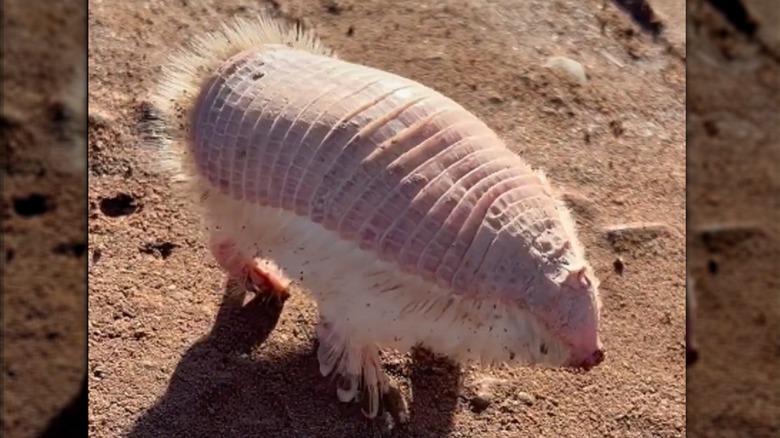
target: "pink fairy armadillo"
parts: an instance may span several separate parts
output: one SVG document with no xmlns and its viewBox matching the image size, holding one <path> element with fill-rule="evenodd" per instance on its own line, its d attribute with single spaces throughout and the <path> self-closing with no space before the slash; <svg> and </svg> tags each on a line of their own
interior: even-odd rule
<svg viewBox="0 0 780 438">
<path fill-rule="evenodd" d="M 546 179 L 508 149 L 490 128 L 457 103 L 412 80 L 335 58 L 313 35 L 262 16 L 257 22 L 240 21 L 202 39 L 170 62 L 154 100 L 163 122 L 167 160 L 191 185 L 202 205 L 212 252 L 222 269 L 252 290 L 270 286 L 272 294 L 283 295 L 293 278 L 315 298 L 320 313 L 318 358 L 322 374 L 339 376 L 338 398 L 344 402 L 367 395 L 368 417 L 374 417 L 391 385 L 382 368 L 379 346 L 404 352 L 419 344 L 458 361 L 475 360 L 485 363 L 517 363 L 590 369 L 605 357 L 598 333 L 599 310 L 598 285 L 566 208 L 554 195 Z"/>
</svg>

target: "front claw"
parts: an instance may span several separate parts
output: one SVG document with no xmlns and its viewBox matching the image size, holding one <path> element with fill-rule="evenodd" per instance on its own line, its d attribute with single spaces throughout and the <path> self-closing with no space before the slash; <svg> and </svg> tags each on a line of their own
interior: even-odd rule
<svg viewBox="0 0 780 438">
<path fill-rule="evenodd" d="M 339 375 L 337 378 L 337 386 L 336 390 L 339 401 L 343 403 L 348 403 L 357 400 L 360 387 L 359 376 L 348 376 Z"/>
<path fill-rule="evenodd" d="M 288 298 L 291 281 L 273 261 L 267 259 L 249 257 L 239 250 L 234 240 L 224 238 L 215 234 L 211 236 L 210 247 L 212 254 L 219 265 L 229 275 L 228 284 L 231 295 L 236 295 L 245 300 L 247 295 L 269 298 L 275 298 L 282 302 Z"/>
<path fill-rule="evenodd" d="M 256 259 L 246 267 L 244 275 L 244 285 L 247 290 L 257 295 L 263 295 L 283 301 L 289 298 L 289 289 L 291 281 L 285 277 L 281 270 L 273 262 L 263 259 Z"/>
<path fill-rule="evenodd" d="M 317 328 L 318 343 L 317 354 L 321 374 L 326 377 L 331 375 L 335 377 L 337 399 L 343 403 L 357 401 L 361 403 L 361 411 L 366 418 L 374 419 L 381 414 L 389 413 L 396 424 L 402 424 L 409 420 L 408 406 L 402 394 L 392 383 L 383 370 L 378 347 L 373 344 L 364 344 L 356 345 L 348 340 L 346 336 L 336 332 L 331 324 L 321 321 Z"/>
</svg>

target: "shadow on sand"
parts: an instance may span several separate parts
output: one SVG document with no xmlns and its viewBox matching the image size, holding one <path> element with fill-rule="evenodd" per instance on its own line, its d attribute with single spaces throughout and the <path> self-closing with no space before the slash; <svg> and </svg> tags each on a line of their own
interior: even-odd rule
<svg viewBox="0 0 780 438">
<path fill-rule="evenodd" d="M 320 375 L 314 348 L 285 356 L 256 360 L 250 358 L 251 352 L 263 344 L 277 324 L 284 305 L 280 302 L 255 300 L 240 308 L 226 293 L 211 332 L 188 350 L 174 371 L 165 394 L 141 416 L 126 436 L 133 438 L 168 437 L 207 438 L 242 437 L 363 437 L 382 436 L 405 437 L 442 437 L 449 433 L 458 400 L 459 371 L 453 366 L 431 358 L 429 354 L 416 354 L 409 378 L 415 401 L 410 403 L 411 418 L 409 423 L 390 432 L 378 421 L 369 421 L 362 416 L 357 404 L 342 404 L 337 401 L 334 383 Z"/>
<path fill-rule="evenodd" d="M 78 393 L 70 400 L 66 406 L 50 420 L 45 430 L 38 438 L 68 438 L 83 437 L 88 435 L 88 385 L 87 376 L 85 375 Z"/>
</svg>

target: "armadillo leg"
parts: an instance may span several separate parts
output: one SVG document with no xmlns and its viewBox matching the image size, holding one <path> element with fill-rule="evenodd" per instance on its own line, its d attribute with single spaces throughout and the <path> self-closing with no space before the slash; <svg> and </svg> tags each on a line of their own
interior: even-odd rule
<svg viewBox="0 0 780 438">
<path fill-rule="evenodd" d="M 340 401 L 345 403 L 357 400 L 361 400 L 363 414 L 369 418 L 374 418 L 381 412 L 387 411 L 399 422 L 405 422 L 408 417 L 408 406 L 383 370 L 378 346 L 369 342 L 361 342 L 336 329 L 323 318 L 317 328 L 317 335 L 319 342 L 317 353 L 322 376 L 334 375 L 337 382 L 337 396 Z"/>
<path fill-rule="evenodd" d="M 210 249 L 217 262 L 230 278 L 237 280 L 244 290 L 257 294 L 264 294 L 285 300 L 289 295 L 288 290 L 290 280 L 286 278 L 279 268 L 273 261 L 261 258 L 252 258 L 242 253 L 237 247 L 235 240 L 212 233 L 210 240 Z"/>
</svg>

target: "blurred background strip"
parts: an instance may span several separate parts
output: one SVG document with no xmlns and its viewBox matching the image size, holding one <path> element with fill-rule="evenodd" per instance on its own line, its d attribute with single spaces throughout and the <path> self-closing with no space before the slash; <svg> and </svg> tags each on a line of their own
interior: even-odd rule
<svg viewBox="0 0 780 438">
<path fill-rule="evenodd" d="M 694 328 L 699 360 L 687 372 L 687 415 L 688 437 L 774 437 L 780 435 L 780 287 L 777 274 L 780 264 L 780 79 L 780 6 L 776 0 L 688 0 L 687 116 L 688 156 L 688 270 L 695 283 L 696 305 Z"/>
<path fill-rule="evenodd" d="M 2 10 L 2 160 L 2 308 L 2 371 L 0 375 L 2 392 L 2 436 L 12 438 L 34 438 L 42 436 L 82 437 L 87 435 L 86 362 L 87 281 L 86 270 L 87 233 L 86 116 L 87 112 L 86 55 L 86 1 L 76 0 L 51 2 L 31 0 L 4 0 Z"/>
</svg>

